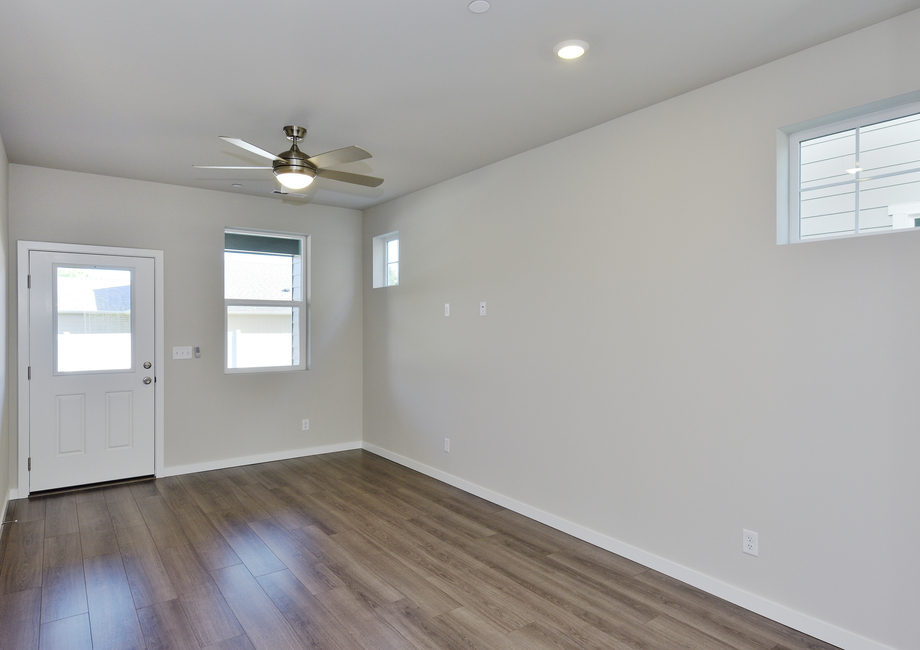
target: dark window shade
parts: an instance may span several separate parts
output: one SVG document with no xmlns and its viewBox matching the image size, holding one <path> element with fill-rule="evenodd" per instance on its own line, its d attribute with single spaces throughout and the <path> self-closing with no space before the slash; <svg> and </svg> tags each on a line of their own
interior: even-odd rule
<svg viewBox="0 0 920 650">
<path fill-rule="evenodd" d="M 225 250 L 237 252 L 250 252 L 297 256 L 301 255 L 301 240 L 297 239 L 235 233 L 225 233 Z"/>
</svg>

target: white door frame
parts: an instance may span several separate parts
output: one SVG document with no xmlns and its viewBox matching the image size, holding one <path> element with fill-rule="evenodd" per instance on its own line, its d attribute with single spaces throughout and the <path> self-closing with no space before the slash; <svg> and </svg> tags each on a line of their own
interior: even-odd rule
<svg viewBox="0 0 920 650">
<path fill-rule="evenodd" d="M 27 241 L 17 241 L 18 349 L 18 489 L 12 498 L 24 498 L 30 493 L 28 466 L 30 440 L 29 417 L 29 394 L 30 388 L 28 376 L 29 356 L 29 294 L 27 285 L 29 272 L 29 253 L 33 250 L 39 251 L 154 258 L 155 355 L 154 416 L 155 460 L 155 476 L 161 476 L 164 460 L 164 393 L 165 379 L 163 251 L 157 250 Z"/>
</svg>

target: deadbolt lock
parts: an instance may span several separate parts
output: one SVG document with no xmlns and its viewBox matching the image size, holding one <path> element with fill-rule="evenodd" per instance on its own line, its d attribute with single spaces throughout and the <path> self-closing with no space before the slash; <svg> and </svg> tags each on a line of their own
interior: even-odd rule
<svg viewBox="0 0 920 650">
<path fill-rule="evenodd" d="M 144 361 L 143 367 L 146 369 L 150 369 L 152 366 L 151 362 L 147 361 L 145 363 Z"/>
</svg>

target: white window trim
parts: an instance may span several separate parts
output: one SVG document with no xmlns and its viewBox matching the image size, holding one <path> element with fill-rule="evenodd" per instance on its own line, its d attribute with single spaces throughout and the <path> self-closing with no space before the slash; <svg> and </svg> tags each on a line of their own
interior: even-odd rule
<svg viewBox="0 0 920 650">
<path fill-rule="evenodd" d="M 918 91 L 802 122 L 777 130 L 777 244 L 813 242 L 902 232 L 906 230 L 878 230 L 813 237 L 800 240 L 799 207 L 799 142 L 806 140 L 920 112 L 920 91 Z"/>
<path fill-rule="evenodd" d="M 310 316 L 311 294 L 310 280 L 311 236 L 303 234 L 277 231 L 237 228 L 225 228 L 223 233 L 271 236 L 301 239 L 302 293 L 300 301 L 249 300 L 241 299 L 225 299 L 223 308 L 224 316 L 224 374 L 242 374 L 292 372 L 310 370 Z M 299 307 L 299 332 L 300 360 L 299 365 L 237 368 L 229 368 L 228 321 L 228 307 L 233 305 Z"/>
</svg>

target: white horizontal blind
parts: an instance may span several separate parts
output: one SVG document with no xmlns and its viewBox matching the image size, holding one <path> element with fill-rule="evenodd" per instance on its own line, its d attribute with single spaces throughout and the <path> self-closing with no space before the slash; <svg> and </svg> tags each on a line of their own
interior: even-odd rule
<svg viewBox="0 0 920 650">
<path fill-rule="evenodd" d="M 799 136 L 797 149 L 798 193 L 798 229 L 799 239 L 863 233 L 917 226 L 911 212 L 920 201 L 920 112 L 876 122 L 867 115 L 862 125 L 842 124 L 826 126 L 821 135 L 807 134 Z"/>
</svg>

